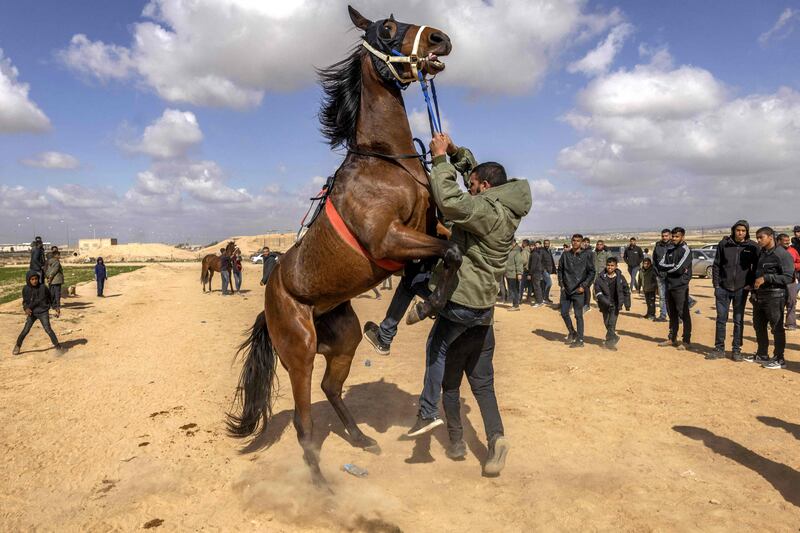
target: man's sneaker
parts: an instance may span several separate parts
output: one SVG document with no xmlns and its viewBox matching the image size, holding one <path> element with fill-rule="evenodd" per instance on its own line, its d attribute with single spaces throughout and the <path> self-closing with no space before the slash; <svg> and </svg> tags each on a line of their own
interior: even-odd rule
<svg viewBox="0 0 800 533">
<path fill-rule="evenodd" d="M 20 346 L 15 345 L 12 351 L 12 355 L 19 355 L 21 348 Z"/>
<path fill-rule="evenodd" d="M 542 303 L 534 303 L 532 306 L 532 308 L 539 308 L 544 306 L 544 304 Z"/>
<path fill-rule="evenodd" d="M 676 345 L 676 349 L 680 351 L 692 350 L 692 346 L 690 342 L 684 341 L 682 341 Z"/>
<path fill-rule="evenodd" d="M 424 434 L 444 424 L 443 420 L 437 416 L 432 418 L 424 418 L 418 415 L 416 423 L 411 427 L 407 433 L 407 437 L 416 437 Z"/>
<path fill-rule="evenodd" d="M 669 320 L 665 317 L 661 316 L 661 317 L 656 318 L 655 317 L 654 322 L 666 322 Z"/>
<path fill-rule="evenodd" d="M 706 354 L 705 359 L 710 360 L 722 359 L 726 357 L 725 350 L 722 348 L 715 347 L 713 350 Z"/>
<path fill-rule="evenodd" d="M 785 360 L 772 359 L 762 364 L 762 368 L 771 369 L 779 369 L 786 368 L 786 364 Z"/>
<path fill-rule="evenodd" d="M 744 355 L 743 360 L 747 362 L 751 362 L 761 364 L 769 362 L 770 360 L 768 356 L 759 354 L 753 355 Z"/>
<path fill-rule="evenodd" d="M 583 348 L 584 346 L 584 341 L 581 339 L 577 339 L 569 345 L 569 348 Z"/>
<path fill-rule="evenodd" d="M 507 311 L 520 311 L 520 310 L 519 306 L 513 306 Z"/>
<path fill-rule="evenodd" d="M 565 344 L 571 344 L 575 341 L 577 337 L 577 333 L 575 332 L 570 332 L 565 338 L 564 340 Z"/>
<path fill-rule="evenodd" d="M 462 440 L 458 440 L 458 441 L 450 443 L 445 452 L 447 457 L 452 460 L 459 461 L 465 459 L 467 451 L 465 442 Z"/>
<path fill-rule="evenodd" d="M 377 354 L 385 356 L 390 355 L 390 345 L 383 343 L 380 338 L 379 333 L 379 326 L 373 322 L 369 321 L 365 323 L 363 336 L 373 348 Z"/>
<path fill-rule="evenodd" d="M 733 352 L 732 353 L 732 360 L 735 362 L 741 362 L 744 360 L 741 351 L 735 351 Z"/>
<path fill-rule="evenodd" d="M 591 311 L 591 306 L 584 306 L 583 311 L 584 314 L 586 314 Z"/>
<path fill-rule="evenodd" d="M 797 326 L 786 326 L 785 329 L 787 331 L 794 331 L 798 329 Z"/>
<path fill-rule="evenodd" d="M 483 469 L 484 475 L 491 477 L 498 476 L 504 467 L 507 454 L 510 448 L 510 443 L 503 435 L 499 435 L 494 440 L 489 443 L 489 453 Z"/>
<path fill-rule="evenodd" d="M 677 347 L 677 343 L 669 339 L 667 339 L 667 340 L 659 342 L 658 345 L 660 347 Z"/>
<path fill-rule="evenodd" d="M 608 350 L 611 351 L 617 351 L 616 345 L 616 341 L 605 340 L 607 341 L 603 341 L 603 347 Z"/>
<path fill-rule="evenodd" d="M 697 300 L 693 299 L 694 298 L 689 297 L 689 301 L 688 306 L 690 310 L 692 308 L 697 304 Z"/>
</svg>

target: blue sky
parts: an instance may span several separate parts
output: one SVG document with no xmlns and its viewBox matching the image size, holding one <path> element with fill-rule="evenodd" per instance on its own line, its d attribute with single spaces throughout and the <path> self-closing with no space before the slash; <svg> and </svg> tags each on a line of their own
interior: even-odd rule
<svg viewBox="0 0 800 533">
<path fill-rule="evenodd" d="M 231 235 L 295 229 L 306 197 L 338 164 L 342 156 L 329 151 L 318 132 L 317 112 L 319 96 L 312 69 L 342 58 L 359 34 L 351 30 L 345 3 L 316 1 L 264 3 L 242 0 L 199 1 L 191 5 L 171 0 L 148 2 L 13 2 L 3 6 L 0 27 L 4 84 L 0 88 L 0 241 L 30 240 L 36 218 L 38 234 L 69 220 L 73 238 L 91 233 L 90 225 L 123 240 L 206 241 Z M 745 217 L 752 221 L 794 223 L 795 207 L 787 202 L 773 205 L 778 191 L 797 197 L 800 156 L 800 2 L 775 1 L 565 2 L 542 12 L 543 1 L 482 3 L 477 0 L 455 0 L 446 14 L 427 3 L 375 1 L 355 5 L 369 18 L 385 17 L 390 9 L 399 20 L 433 24 L 452 35 L 454 50 L 438 83 L 442 111 L 457 143 L 471 147 L 479 160 L 500 160 L 512 175 L 531 180 L 535 205 L 521 228 L 528 232 L 652 228 L 719 224 Z M 410 87 L 405 96 L 409 111 L 425 109 L 418 87 Z M 26 102 L 41 114 L 19 112 L 19 87 L 27 87 Z M 610 46 L 593 58 L 586 55 L 606 42 Z M 466 8 L 480 16 L 464 21 Z"/>
</svg>

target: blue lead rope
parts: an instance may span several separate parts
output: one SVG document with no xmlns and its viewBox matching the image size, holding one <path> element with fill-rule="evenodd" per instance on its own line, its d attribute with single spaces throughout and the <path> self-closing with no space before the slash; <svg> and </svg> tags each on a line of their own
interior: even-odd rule
<svg viewBox="0 0 800 533">
<path fill-rule="evenodd" d="M 428 88 L 428 84 L 420 71 L 418 72 L 418 76 L 424 97 L 427 105 L 429 120 L 431 127 L 431 132 L 432 136 L 436 133 L 442 133 L 441 125 L 441 121 L 439 113 L 438 101 L 434 84 L 433 79 L 430 80 L 431 94 L 429 94 Z"/>
</svg>

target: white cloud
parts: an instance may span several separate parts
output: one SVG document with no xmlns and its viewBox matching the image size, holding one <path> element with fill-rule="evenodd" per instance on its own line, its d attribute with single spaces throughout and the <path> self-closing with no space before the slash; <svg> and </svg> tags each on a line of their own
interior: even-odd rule
<svg viewBox="0 0 800 533">
<path fill-rule="evenodd" d="M 4 214 L 15 215 L 20 215 L 25 213 L 29 213 L 31 209 L 37 209 L 49 207 L 50 203 L 44 195 L 38 192 L 31 191 L 22 186 L 11 186 L 0 184 L 0 207 Z"/>
<path fill-rule="evenodd" d="M 800 18 L 800 10 L 788 8 L 786 8 L 780 15 L 774 26 L 759 36 L 758 41 L 761 46 L 766 46 L 770 40 L 778 40 L 783 39 L 789 36 L 793 30 L 795 25 Z"/>
<path fill-rule="evenodd" d="M 166 109 L 162 116 L 146 127 L 140 140 L 134 143 L 122 143 L 123 147 L 131 151 L 146 154 L 157 159 L 165 159 L 181 157 L 185 156 L 190 148 L 202 141 L 203 135 L 194 113 L 170 109 Z"/>
<path fill-rule="evenodd" d="M 539 198 L 547 198 L 553 196 L 556 191 L 555 185 L 547 179 L 537 179 L 535 180 L 529 180 L 532 196 Z"/>
<path fill-rule="evenodd" d="M 42 152 L 30 158 L 22 159 L 21 162 L 27 166 L 50 169 L 74 169 L 79 168 L 80 164 L 77 158 L 69 154 L 53 151 Z"/>
<path fill-rule="evenodd" d="M 11 63 L 10 58 L 4 57 L 3 49 L 0 49 L 0 133 L 20 133 L 24 132 L 37 133 L 49 130 L 51 126 L 49 119 L 36 104 L 29 99 L 29 85 L 18 81 L 19 70 Z"/>
<path fill-rule="evenodd" d="M 567 70 L 572 73 L 580 72 L 588 76 L 594 76 L 605 73 L 609 68 L 622 47 L 626 38 L 633 32 L 633 26 L 626 23 L 614 27 L 605 39 L 589 52 L 581 59 L 572 63 L 568 66 Z"/>
<path fill-rule="evenodd" d="M 421 109 L 413 108 L 409 114 L 408 112 L 408 120 L 414 137 L 424 140 L 430 139 L 431 135 L 430 130 L 431 132 L 427 109 Z M 453 134 L 452 125 L 446 116 L 441 115 L 441 126 L 443 131 L 450 134 Z"/>
<path fill-rule="evenodd" d="M 127 78 L 132 75 L 167 101 L 244 109 L 259 105 L 266 91 L 287 91 L 315 82 L 314 67 L 323 67 L 344 58 L 351 46 L 358 42 L 358 32 L 352 30 L 344 3 L 321 0 L 297 0 L 281 2 L 254 2 L 250 0 L 199 0 L 192 2 L 177 0 L 153 0 L 143 9 L 143 20 L 132 25 L 133 41 L 127 46 L 105 44 L 80 34 L 74 36 L 68 47 L 59 54 L 65 64 L 78 72 L 92 74 L 102 80 Z M 488 3 L 481 0 L 453 0 L 446 10 L 432 2 L 413 2 L 403 6 L 401 20 L 435 26 L 449 33 L 455 48 L 447 62 L 450 68 L 440 79 L 486 93 L 522 93 L 537 87 L 553 59 L 574 41 L 590 38 L 620 22 L 620 12 L 584 14 L 584 0 L 573 0 L 556 3 L 545 0 L 523 0 Z M 377 0 L 362 11 L 366 17 L 381 18 L 398 9 L 396 2 Z M 325 21 L 325 31 L 320 30 L 319 21 Z"/>
<path fill-rule="evenodd" d="M 684 66 L 674 67 L 663 59 L 657 64 L 640 65 L 629 71 L 620 71 L 596 78 L 579 96 L 577 108 L 563 118 L 585 136 L 577 143 L 561 150 L 558 159 L 560 169 L 592 189 L 601 202 L 621 207 L 634 218 L 651 218 L 662 209 L 700 223 L 727 217 L 757 216 L 771 220 L 795 217 L 793 202 L 773 202 L 777 194 L 790 199 L 800 192 L 796 171 L 800 164 L 800 93 L 790 88 L 782 88 L 771 94 L 755 94 L 731 98 L 710 72 L 696 67 Z"/>
<path fill-rule="evenodd" d="M 77 208 L 82 209 L 101 209 L 103 210 L 113 208 L 117 201 L 116 195 L 110 188 L 101 188 L 95 189 L 76 184 L 67 184 L 60 187 L 52 186 L 46 187 L 46 193 L 57 203 L 73 209 Z"/>
</svg>

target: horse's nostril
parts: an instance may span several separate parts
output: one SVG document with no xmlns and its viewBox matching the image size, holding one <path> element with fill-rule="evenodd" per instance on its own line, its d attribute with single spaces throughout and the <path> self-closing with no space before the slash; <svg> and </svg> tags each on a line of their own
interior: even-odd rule
<svg viewBox="0 0 800 533">
<path fill-rule="evenodd" d="M 445 41 L 446 39 L 445 35 L 440 32 L 432 32 L 429 36 L 429 42 L 432 44 L 437 45 Z"/>
</svg>

